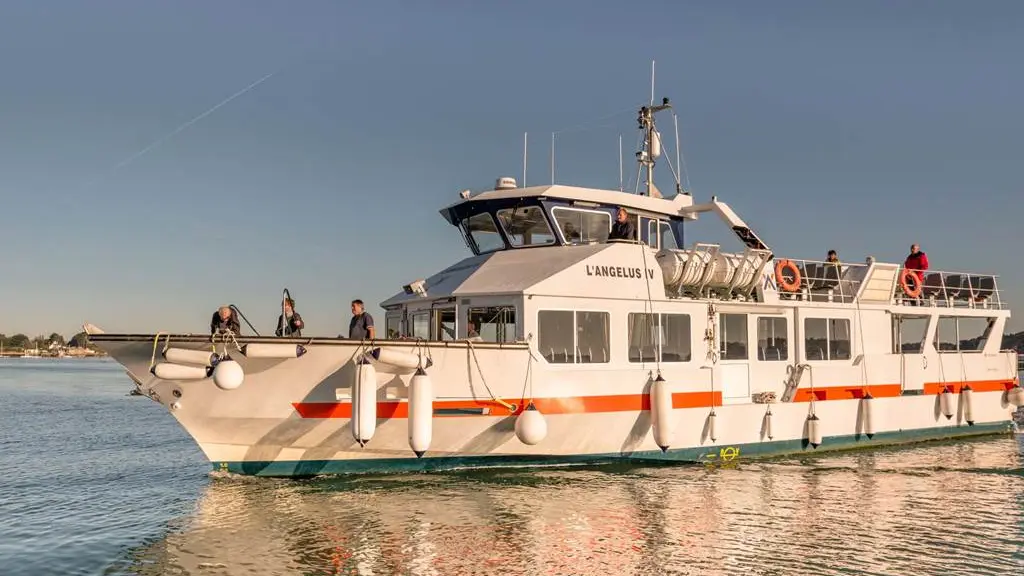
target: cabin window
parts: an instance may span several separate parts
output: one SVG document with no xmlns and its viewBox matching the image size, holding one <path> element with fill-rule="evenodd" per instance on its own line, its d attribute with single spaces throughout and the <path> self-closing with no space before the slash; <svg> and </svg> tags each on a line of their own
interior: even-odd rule
<svg viewBox="0 0 1024 576">
<path fill-rule="evenodd" d="M 747 314 L 720 314 L 720 360 L 745 360 L 749 358 L 748 345 Z"/>
<path fill-rule="evenodd" d="M 564 241 L 569 244 L 598 242 L 602 243 L 607 240 L 611 226 L 611 215 L 607 212 L 595 210 L 587 210 L 575 208 L 557 207 L 552 209 L 552 214 L 562 234 Z"/>
<path fill-rule="evenodd" d="M 466 332 L 468 338 L 479 337 L 481 341 L 492 342 L 514 342 L 516 338 L 516 310 L 514 306 L 497 306 L 493 307 L 477 307 L 469 308 L 467 314 L 467 327 Z"/>
<path fill-rule="evenodd" d="M 806 318 L 805 323 L 805 355 L 807 360 L 812 361 L 837 360 L 850 360 L 851 354 L 850 321 L 846 319 L 822 318 Z"/>
<path fill-rule="evenodd" d="M 537 206 L 522 207 L 502 209 L 497 212 L 498 219 L 511 243 L 515 247 L 519 247 L 554 244 L 555 239 L 547 220 L 541 207 Z"/>
<path fill-rule="evenodd" d="M 489 213 L 481 213 L 470 217 L 463 221 L 464 230 L 475 246 L 478 253 L 483 253 L 495 251 L 503 248 L 505 244 L 498 232 L 496 225 L 492 217 Z"/>
<path fill-rule="evenodd" d="M 418 339 L 429 340 L 430 336 L 429 330 L 430 326 L 430 316 L 429 312 L 418 312 L 411 315 L 412 323 L 412 330 L 411 337 Z"/>
<path fill-rule="evenodd" d="M 442 309 L 433 309 L 433 340 L 440 341 L 446 341 L 455 340 L 457 336 L 456 331 L 456 312 L 454 308 L 446 308 Z"/>
<path fill-rule="evenodd" d="M 994 318 L 939 316 L 935 339 L 935 347 L 940 352 L 974 352 L 981 351 L 987 342 L 995 322 Z"/>
<path fill-rule="evenodd" d="M 656 249 L 678 249 L 671 225 L 668 221 L 653 219 L 645 219 L 647 223 L 647 234 L 645 241 L 648 245 Z"/>
<path fill-rule="evenodd" d="M 894 354 L 919 354 L 923 352 L 923 346 L 928 326 L 929 316 L 893 315 L 893 333 L 892 337 Z"/>
<path fill-rule="evenodd" d="M 576 311 L 553 311 L 546 310 L 538 312 L 538 349 L 547 361 L 553 363 L 608 363 L 609 359 L 610 338 L 609 334 L 610 316 L 608 312 Z"/>
<path fill-rule="evenodd" d="M 385 321 L 386 339 L 399 339 L 403 335 L 402 326 L 402 321 L 401 312 L 390 312 L 386 314 Z"/>
<path fill-rule="evenodd" d="M 758 317 L 757 322 L 758 354 L 758 361 L 788 361 L 788 339 L 787 335 L 788 323 L 786 318 L 778 317 Z"/>
<path fill-rule="evenodd" d="M 628 358 L 630 362 L 653 362 L 660 353 L 661 362 L 686 362 L 691 360 L 690 323 L 690 316 L 685 314 L 651 314 L 631 313 L 628 317 L 628 333 L 629 343 Z"/>
</svg>

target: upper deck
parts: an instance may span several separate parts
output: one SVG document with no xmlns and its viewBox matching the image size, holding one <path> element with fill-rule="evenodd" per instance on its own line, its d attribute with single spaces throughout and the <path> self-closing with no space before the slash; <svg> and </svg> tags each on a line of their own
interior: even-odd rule
<svg viewBox="0 0 1024 576">
<path fill-rule="evenodd" d="M 713 198 L 709 203 L 694 204 L 691 196 L 682 194 L 666 199 L 605 190 L 556 185 L 517 189 L 505 178 L 506 186 L 475 194 L 462 193 L 462 199 L 439 211 L 450 224 L 457 226 L 474 255 L 416 284 L 382 303 L 385 308 L 413 301 L 425 301 L 471 295 L 536 293 L 543 284 L 543 293 L 592 298 L 686 299 L 841 306 L 920 304 L 940 307 L 1000 309 L 1005 307 L 994 275 L 971 273 L 927 271 L 919 295 L 907 294 L 901 284 L 902 265 L 891 263 L 833 263 L 809 260 L 780 260 L 728 205 Z M 746 247 L 742 253 L 724 253 L 719 245 L 698 242 L 685 249 L 685 223 L 697 219 L 701 213 L 716 213 Z M 638 235 L 632 244 L 644 246 L 644 250 L 605 250 L 621 242 L 608 240 L 616 209 L 626 208 Z M 589 279 L 609 268 L 636 271 L 636 290 L 609 283 L 592 283 Z"/>
</svg>

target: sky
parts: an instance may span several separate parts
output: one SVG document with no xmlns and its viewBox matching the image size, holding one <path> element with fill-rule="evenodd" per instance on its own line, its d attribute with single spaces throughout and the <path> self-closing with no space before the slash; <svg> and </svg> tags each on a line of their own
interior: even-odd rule
<svg viewBox="0 0 1024 576">
<path fill-rule="evenodd" d="M 350 299 L 363 298 L 382 323 L 378 302 L 469 254 L 459 235 L 437 212 L 465 189 L 489 190 L 498 176 L 522 177 L 523 133 L 529 134 L 527 184 L 550 183 L 550 133 L 556 132 L 556 182 L 614 189 L 619 185 L 618 138 L 622 135 L 627 174 L 635 173 L 636 108 L 650 98 L 651 60 L 656 60 L 656 98 L 670 97 L 679 116 L 681 145 L 694 200 L 725 199 L 780 256 L 821 259 L 834 248 L 843 260 L 902 262 L 912 242 L 920 242 L 934 269 L 998 273 L 1002 292 L 1015 308 L 1024 303 L 1021 223 L 1024 77 L 1018 61 L 1024 50 L 1024 4 L 1016 1 L 763 1 L 634 3 L 591 0 L 493 2 L 178 1 L 174 2 L 7 0 L 0 4 L 0 234 L 0 333 L 75 333 L 86 320 L 110 332 L 204 332 L 217 305 L 236 303 L 262 332 L 274 327 L 282 288 L 289 288 L 311 334 L 345 333 Z M 723 238 L 720 224 L 701 220 L 686 240 Z M 672 190 L 671 177 L 659 167 L 660 188 Z M 672 144 L 671 126 L 662 119 L 667 144 Z"/>
</svg>

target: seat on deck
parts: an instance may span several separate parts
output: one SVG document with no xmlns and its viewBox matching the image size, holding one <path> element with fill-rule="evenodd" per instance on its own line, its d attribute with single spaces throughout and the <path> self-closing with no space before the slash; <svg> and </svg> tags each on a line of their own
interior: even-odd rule
<svg viewBox="0 0 1024 576">
<path fill-rule="evenodd" d="M 922 296 L 928 298 L 945 298 L 944 291 L 942 273 L 930 273 L 925 276 L 922 288 Z"/>
<path fill-rule="evenodd" d="M 992 276 L 971 276 L 969 278 L 974 300 L 980 302 L 987 300 L 995 291 L 995 278 Z"/>
</svg>

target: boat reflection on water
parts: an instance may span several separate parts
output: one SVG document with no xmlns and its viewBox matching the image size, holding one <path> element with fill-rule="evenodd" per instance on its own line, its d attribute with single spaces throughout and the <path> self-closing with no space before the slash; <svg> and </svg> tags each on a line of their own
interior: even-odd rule
<svg viewBox="0 0 1024 576">
<path fill-rule="evenodd" d="M 733 574 L 829 573 L 846 571 L 890 574 L 939 573 L 1013 573 L 1024 559 L 1015 540 L 1024 515 L 1018 503 L 1024 492 L 1020 437 L 841 455 L 807 461 L 781 460 L 744 465 L 735 461 L 706 466 L 525 471 L 499 470 L 423 475 L 295 481 L 218 476 L 212 480 L 193 515 L 162 539 L 132 552 L 120 568 L 134 574 L 238 575 L 303 574 Z"/>
</svg>

